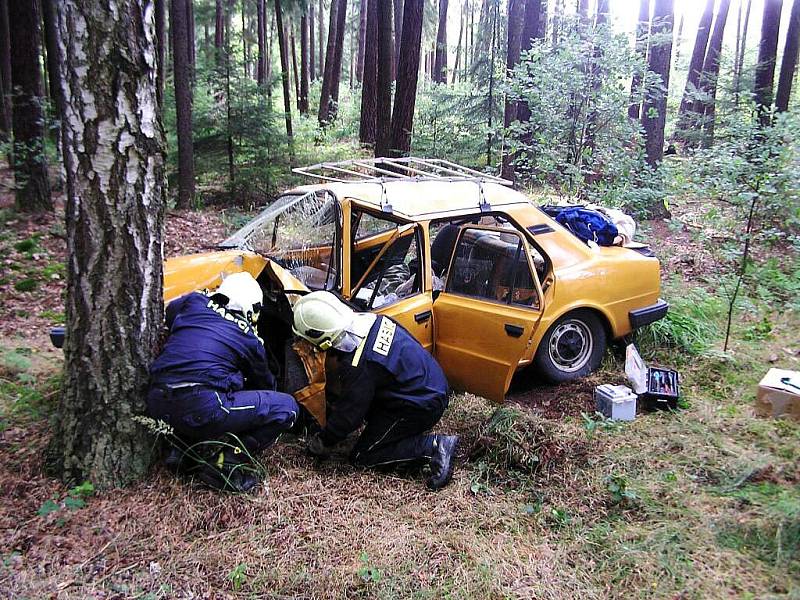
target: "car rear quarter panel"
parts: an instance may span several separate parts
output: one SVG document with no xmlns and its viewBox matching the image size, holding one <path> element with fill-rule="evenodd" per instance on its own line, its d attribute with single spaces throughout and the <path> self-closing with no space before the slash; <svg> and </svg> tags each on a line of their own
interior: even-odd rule
<svg viewBox="0 0 800 600">
<path fill-rule="evenodd" d="M 616 339 L 631 332 L 629 311 L 656 303 L 659 297 L 660 289 L 659 261 L 651 257 L 646 257 L 630 249 L 620 247 L 596 248 L 589 258 L 567 267 L 554 269 L 555 281 L 545 294 L 545 311 L 541 322 L 534 336 L 531 351 L 524 362 L 531 360 L 539 343 L 550 326 L 563 315 L 578 309 L 590 309 L 600 314 L 608 326 L 609 338 Z"/>
</svg>

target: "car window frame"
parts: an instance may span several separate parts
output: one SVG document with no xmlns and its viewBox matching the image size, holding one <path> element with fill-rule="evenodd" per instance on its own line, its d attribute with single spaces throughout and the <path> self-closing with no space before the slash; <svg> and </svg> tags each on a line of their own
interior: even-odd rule
<svg viewBox="0 0 800 600">
<path fill-rule="evenodd" d="M 443 293 L 466 298 L 478 301 L 526 310 L 538 313 L 544 313 L 545 301 L 541 283 L 530 253 L 530 243 L 524 234 L 515 227 L 511 229 L 493 226 L 477 225 L 469 223 L 459 226 L 459 232 L 448 264 L 447 275 L 444 284 Z M 467 229 L 472 229 L 500 233 L 514 233 L 525 247 L 525 256 L 538 297 L 537 307 L 512 302 L 514 288 L 509 289 L 509 298 L 506 302 L 483 296 L 471 295 L 455 291 L 449 289 L 456 254 Z M 517 276 L 515 268 L 513 280 L 516 284 Z M 520 247 L 518 244 L 518 253 Z"/>
</svg>

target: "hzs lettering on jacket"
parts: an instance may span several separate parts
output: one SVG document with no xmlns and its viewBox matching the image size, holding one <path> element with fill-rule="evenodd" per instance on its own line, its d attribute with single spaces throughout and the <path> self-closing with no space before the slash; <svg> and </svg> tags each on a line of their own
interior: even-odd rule
<svg viewBox="0 0 800 600">
<path fill-rule="evenodd" d="M 213 300 L 210 299 L 207 304 L 207 308 L 208 308 L 215 312 L 220 316 L 227 320 L 235 323 L 243 333 L 248 334 L 252 332 L 250 325 L 243 319 L 232 314 L 223 307 L 219 305 Z"/>
<path fill-rule="evenodd" d="M 374 343 L 373 347 L 373 351 L 387 357 L 395 334 L 396 328 L 396 324 L 389 319 L 384 317 Z"/>
</svg>

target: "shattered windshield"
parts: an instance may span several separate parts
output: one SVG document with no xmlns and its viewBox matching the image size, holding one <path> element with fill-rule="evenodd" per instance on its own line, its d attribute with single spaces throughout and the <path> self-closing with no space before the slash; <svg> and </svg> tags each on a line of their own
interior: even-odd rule
<svg viewBox="0 0 800 600">
<path fill-rule="evenodd" d="M 288 194 L 280 197 L 249 223 L 222 243 L 222 247 L 243 249 L 260 253 L 286 268 L 311 289 L 333 289 L 338 279 L 336 244 L 337 226 L 336 198 L 325 189 L 303 194 Z"/>
</svg>

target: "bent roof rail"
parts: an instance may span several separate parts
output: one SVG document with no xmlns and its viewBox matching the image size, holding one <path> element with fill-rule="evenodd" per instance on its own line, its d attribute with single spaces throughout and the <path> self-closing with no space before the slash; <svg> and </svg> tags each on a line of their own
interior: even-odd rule
<svg viewBox="0 0 800 600">
<path fill-rule="evenodd" d="M 494 183 L 512 187 L 512 181 L 460 165 L 444 159 L 434 159 L 414 157 L 389 158 L 381 157 L 372 159 L 353 159 L 335 162 L 324 162 L 304 167 L 294 168 L 292 172 L 325 181 L 344 183 L 379 183 L 402 180 L 407 181 L 471 181 L 477 183 Z"/>
</svg>

